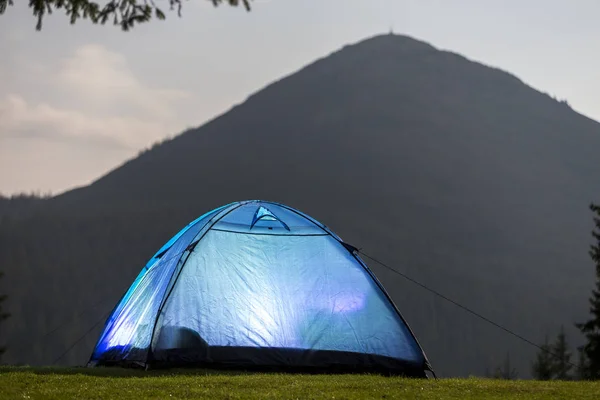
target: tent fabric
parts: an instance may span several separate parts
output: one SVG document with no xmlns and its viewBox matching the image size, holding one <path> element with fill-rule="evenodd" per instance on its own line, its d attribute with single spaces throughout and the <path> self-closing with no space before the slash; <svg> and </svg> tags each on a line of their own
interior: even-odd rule
<svg viewBox="0 0 600 400">
<path fill-rule="evenodd" d="M 161 366 L 180 365 L 289 368 L 378 370 L 421 377 L 431 368 L 424 353 L 404 319 L 379 282 L 361 259 L 334 233 L 311 217 L 281 204 L 254 200 L 228 204 L 205 214 L 188 225 L 164 245 L 147 263 L 107 320 L 90 360 L 90 365 L 122 365 Z"/>
</svg>

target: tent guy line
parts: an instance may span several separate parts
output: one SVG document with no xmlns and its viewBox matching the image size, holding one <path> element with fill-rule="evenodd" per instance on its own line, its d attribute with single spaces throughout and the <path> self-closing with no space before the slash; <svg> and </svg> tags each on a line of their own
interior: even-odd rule
<svg viewBox="0 0 600 400">
<path fill-rule="evenodd" d="M 355 250 L 360 254 L 396 274 L 404 278 L 410 282 L 424 289 L 446 301 L 479 318 L 495 327 L 500 329 L 509 334 L 534 347 L 555 357 L 559 357 L 558 355 L 546 349 L 532 341 L 501 325 L 473 310 L 442 294 L 436 290 L 432 289 L 416 280 L 369 255 L 365 253 L 360 249 Z M 577 368 L 577 365 L 571 362 L 565 361 L 570 365 Z"/>
<path fill-rule="evenodd" d="M 106 302 L 114 298 L 107 296 L 85 308 L 80 312 L 73 317 L 64 320 L 59 324 L 53 328 L 42 335 L 39 340 L 41 341 L 45 340 L 50 335 L 61 329 L 80 318 L 84 315 L 89 311 Z M 21 346 L 17 345 L 16 347 L 11 344 L 13 343 L 9 343 L 6 345 L 7 351 L 12 351 L 19 350 L 24 347 L 30 345 L 30 343 L 25 343 Z M 187 248 L 182 251 L 174 255 L 166 261 L 168 261 L 174 258 L 182 255 L 187 250 Z M 121 293 L 121 297 L 124 295 Z"/>
<path fill-rule="evenodd" d="M 106 303 L 113 298 L 107 296 L 97 302 L 90 305 L 74 316 L 63 320 L 63 321 L 50 330 L 45 333 L 40 337 L 39 341 L 43 341 L 47 339 L 50 335 L 58 331 L 63 328 L 76 321 L 84 315 L 89 311 L 95 308 L 101 304 Z M 14 346 L 11 342 L 6 345 L 7 351 L 16 351 L 32 344 L 28 342 L 19 345 Z"/>
<path fill-rule="evenodd" d="M 64 320 L 59 324 L 53 328 L 42 335 L 39 340 L 43 341 L 47 339 L 47 337 L 72 323 L 76 321 L 84 315 L 89 311 L 106 302 L 110 300 L 114 300 L 113 297 L 107 296 L 85 308 L 80 312 L 73 317 Z M 7 351 L 14 351 L 19 350 L 24 347 L 30 345 L 30 343 L 25 343 L 21 346 L 17 345 L 18 346 L 13 346 L 11 342 L 6 345 Z M 185 253 L 188 249 L 187 248 L 182 251 L 174 255 L 166 260 L 168 261 Z M 108 311 L 102 314 L 104 316 L 109 313 Z M 65 356 L 65 352 L 59 359 Z M 124 293 L 121 293 L 121 298 Z M 94 326 L 98 325 L 96 323 Z M 57 363 L 55 361 L 53 364 Z M 80 338 L 78 341 L 82 339 Z"/>
<path fill-rule="evenodd" d="M 110 312 L 108 311 L 104 312 L 98 320 L 81 336 L 74 342 L 58 357 L 52 362 L 52 366 L 56 364 L 67 354 L 80 342 L 90 333 L 108 316 Z"/>
</svg>

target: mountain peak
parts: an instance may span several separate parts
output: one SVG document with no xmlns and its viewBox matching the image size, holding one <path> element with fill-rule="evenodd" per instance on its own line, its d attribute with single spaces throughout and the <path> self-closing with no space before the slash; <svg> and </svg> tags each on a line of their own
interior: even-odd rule
<svg viewBox="0 0 600 400">
<path fill-rule="evenodd" d="M 355 43 L 344 46 L 342 49 L 356 48 L 366 47 L 384 49 L 399 51 L 413 52 L 416 51 L 436 50 L 438 49 L 426 42 L 407 35 L 392 33 L 386 34 L 378 34 L 359 41 Z"/>
<path fill-rule="evenodd" d="M 507 117 L 533 121 L 553 121 L 550 131 L 554 131 L 559 120 L 581 117 L 551 97 L 528 86 L 512 74 L 468 59 L 462 55 L 439 49 L 426 42 L 406 35 L 388 33 L 376 35 L 346 46 L 280 79 L 251 95 L 242 103 L 198 128 L 189 130 L 132 160 L 98 180 L 93 186 L 113 185 L 109 181 L 129 170 L 141 168 L 150 160 L 174 149 L 185 152 L 185 146 L 193 147 L 205 142 L 217 143 L 225 136 L 237 136 L 270 139 L 261 146 L 273 146 L 282 138 L 269 135 L 289 135 L 289 121 L 304 121 L 308 124 L 300 134 L 304 141 L 314 136 L 314 140 L 322 139 L 331 124 L 334 130 L 356 118 L 366 125 L 379 126 L 385 121 L 386 130 L 414 130 L 415 124 L 435 128 L 441 132 L 456 130 L 474 130 L 476 125 L 481 125 L 481 136 L 493 126 L 492 131 L 500 133 L 510 125 L 510 130 L 522 130 L 523 125 L 508 124 Z M 582 126 L 574 135 L 584 136 L 598 128 L 598 124 L 585 118 L 576 123 Z M 470 116 L 470 127 L 462 126 L 463 120 Z M 282 130 L 276 134 L 273 128 L 280 125 Z M 259 127 L 269 133 L 259 132 L 252 127 Z M 344 134 L 348 139 L 352 128 Z M 372 136 L 378 130 L 370 129 Z"/>
</svg>

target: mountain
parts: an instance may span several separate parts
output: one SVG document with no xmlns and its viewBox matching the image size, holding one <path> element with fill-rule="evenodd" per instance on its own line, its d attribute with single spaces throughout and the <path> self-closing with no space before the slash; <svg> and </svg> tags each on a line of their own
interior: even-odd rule
<svg viewBox="0 0 600 400">
<path fill-rule="evenodd" d="M 594 270 L 587 253 L 592 223 L 587 204 L 600 198 L 600 174 L 597 151 L 600 146 L 600 124 L 575 112 L 568 105 L 531 88 L 512 75 L 402 35 L 382 35 L 349 45 L 266 87 L 217 118 L 148 150 L 89 185 L 28 206 L 2 205 L 0 212 L 0 267 L 6 274 L 0 289 L 10 295 L 6 305 L 14 316 L 1 327 L 9 348 L 2 361 L 10 363 L 51 364 L 74 343 L 74 347 L 57 363 L 85 363 L 98 334 L 103 320 L 147 260 L 171 235 L 203 212 L 232 201 L 256 198 L 282 202 L 320 219 L 351 244 L 413 278 L 536 342 L 586 317 Z M 369 262 L 414 330 L 437 372 L 442 375 L 480 374 L 501 364 L 508 351 L 521 376 L 528 376 L 535 349 L 379 266 Z"/>
</svg>

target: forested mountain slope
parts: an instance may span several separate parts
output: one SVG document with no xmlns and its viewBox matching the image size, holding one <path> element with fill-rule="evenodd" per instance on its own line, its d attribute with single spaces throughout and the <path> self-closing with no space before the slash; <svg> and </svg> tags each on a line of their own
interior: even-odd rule
<svg viewBox="0 0 600 400">
<path fill-rule="evenodd" d="M 573 111 L 569 106 L 531 88 L 513 76 L 405 36 L 383 35 L 348 46 L 251 95 L 247 101 L 202 126 L 186 132 L 125 163 L 87 187 L 80 188 L 23 209 L 0 202 L 0 267 L 6 274 L 0 289 L 10 296 L 6 306 L 13 314 L 0 333 L 10 346 L 2 361 L 13 363 L 49 364 L 112 308 L 148 258 L 181 227 L 204 212 L 232 201 L 258 198 L 286 203 L 322 221 L 347 241 L 413 277 L 536 341 L 585 317 L 594 271 L 586 253 L 592 226 L 587 204 L 600 198 L 600 124 Z M 476 374 L 500 364 L 508 350 L 518 371 L 526 377 L 534 350 L 370 262 L 415 332 L 437 371 L 443 375 Z M 101 327 L 101 323 L 60 362 L 85 363 Z M 97 305 L 42 341 L 41 335 L 92 306 Z"/>
</svg>

